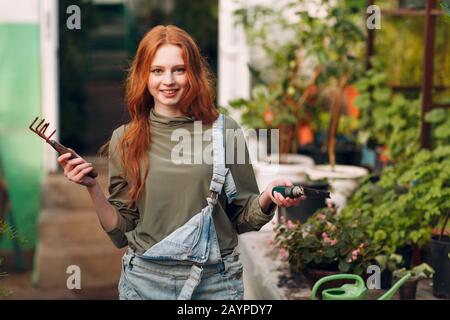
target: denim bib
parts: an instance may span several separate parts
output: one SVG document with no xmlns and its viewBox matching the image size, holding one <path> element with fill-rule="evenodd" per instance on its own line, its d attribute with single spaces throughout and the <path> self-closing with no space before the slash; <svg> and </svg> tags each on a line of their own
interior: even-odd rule
<svg viewBox="0 0 450 320">
<path fill-rule="evenodd" d="M 200 282 L 204 265 L 216 264 L 222 262 L 219 244 L 212 215 L 214 208 L 218 201 L 218 197 L 224 188 L 228 203 L 232 202 L 236 195 L 236 187 L 230 171 L 225 165 L 224 122 L 224 117 L 221 113 L 213 125 L 213 174 L 210 186 L 211 195 L 206 198 L 208 204 L 203 209 L 182 226 L 174 231 L 162 240 L 147 250 L 140 258 L 156 261 L 175 261 L 192 262 L 189 277 L 182 289 L 178 299 L 190 299 L 195 288 Z"/>
</svg>

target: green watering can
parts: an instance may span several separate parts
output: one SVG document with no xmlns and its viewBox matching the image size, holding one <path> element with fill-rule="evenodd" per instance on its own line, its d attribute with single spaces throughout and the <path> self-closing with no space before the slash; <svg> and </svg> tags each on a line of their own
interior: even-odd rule
<svg viewBox="0 0 450 320">
<path fill-rule="evenodd" d="M 365 286 L 363 278 L 358 275 L 350 274 L 338 274 L 336 275 L 326 276 L 317 281 L 313 287 L 311 294 L 311 300 L 318 300 L 317 293 L 318 290 L 321 285 L 327 282 L 337 280 L 355 280 L 355 284 L 345 284 L 338 288 L 333 288 L 322 290 L 322 300 L 362 300 L 366 299 L 366 295 L 368 290 Z M 408 273 L 396 282 L 394 286 L 376 300 L 390 300 L 400 287 L 411 277 L 411 273 Z"/>
</svg>

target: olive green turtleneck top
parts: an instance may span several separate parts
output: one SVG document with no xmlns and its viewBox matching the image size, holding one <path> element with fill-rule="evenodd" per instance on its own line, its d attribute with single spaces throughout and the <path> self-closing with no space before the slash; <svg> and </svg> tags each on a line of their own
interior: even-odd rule
<svg viewBox="0 0 450 320">
<path fill-rule="evenodd" d="M 124 126 L 117 128 L 112 135 L 109 148 L 109 203 L 115 208 L 119 218 L 117 227 L 107 234 L 119 249 L 127 245 L 138 254 L 142 254 L 185 223 L 207 205 L 207 198 L 211 193 L 209 189 L 213 170 L 212 162 L 198 161 L 199 153 L 212 152 L 211 125 L 195 123 L 193 117 L 168 117 L 157 114 L 153 107 L 149 115 L 151 138 L 151 145 L 148 151 L 149 161 L 149 171 L 144 188 L 136 204 L 129 208 L 127 206 L 129 202 L 127 195 L 130 186 L 123 172 L 117 146 L 118 140 L 124 132 Z M 274 203 L 267 214 L 262 211 L 259 204 L 259 191 L 246 146 L 245 150 L 245 164 L 239 164 L 237 160 L 237 144 L 235 139 L 234 148 L 234 162 L 225 165 L 230 170 L 236 185 L 237 193 L 235 200 L 229 204 L 223 190 L 213 212 L 213 216 L 222 256 L 230 253 L 238 243 L 237 234 L 258 230 L 272 218 L 276 207 Z M 189 138 L 182 144 L 187 147 L 190 141 L 191 148 L 183 148 L 183 159 L 192 161 L 172 161 L 173 150 L 179 150 L 181 141 L 180 132 L 189 133 Z M 232 118 L 225 116 L 225 129 L 240 130 L 239 126 Z M 198 147 L 198 141 L 202 141 L 202 146 Z M 202 129 L 193 131 L 195 126 Z"/>
</svg>

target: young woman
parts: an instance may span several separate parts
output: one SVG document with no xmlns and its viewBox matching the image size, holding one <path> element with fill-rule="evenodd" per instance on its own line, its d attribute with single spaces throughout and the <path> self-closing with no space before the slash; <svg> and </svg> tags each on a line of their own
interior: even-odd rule
<svg viewBox="0 0 450 320">
<path fill-rule="evenodd" d="M 272 219 L 275 206 L 291 206 L 299 203 L 300 199 L 283 198 L 280 193 L 271 194 L 272 187 L 279 185 L 292 185 L 290 180 L 274 179 L 260 195 L 250 160 L 242 164 L 235 159 L 240 157 L 238 144 L 231 143 L 225 138 L 227 130 L 239 130 L 239 126 L 232 118 L 221 115 L 213 104 L 213 88 L 207 66 L 192 38 L 183 30 L 171 25 L 154 27 L 141 41 L 129 73 L 126 91 L 131 121 L 115 130 L 109 143 L 109 197 L 105 197 L 96 180 L 86 175 L 94 168 L 81 157 L 69 160 L 70 154 L 61 155 L 58 159 L 66 177 L 73 182 L 86 186 L 94 203 L 101 225 L 118 248 L 129 246 L 124 258 L 119 288 L 120 299 L 243 299 L 242 267 L 236 247 L 238 243 L 237 234 L 258 229 Z M 176 139 L 182 133 L 186 148 L 182 148 L 183 158 L 179 162 L 180 139 Z M 212 143 L 199 145 L 198 140 L 203 141 L 207 131 L 211 134 Z M 245 159 L 250 159 L 245 146 Z M 212 162 L 204 161 L 211 154 Z M 230 152 L 234 159 L 229 161 Z"/>
</svg>

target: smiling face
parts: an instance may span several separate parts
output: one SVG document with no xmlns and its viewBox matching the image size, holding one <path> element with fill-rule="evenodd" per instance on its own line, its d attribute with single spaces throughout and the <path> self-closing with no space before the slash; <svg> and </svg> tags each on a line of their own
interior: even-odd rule
<svg viewBox="0 0 450 320">
<path fill-rule="evenodd" d="M 187 88 L 188 82 L 185 65 L 182 56 L 182 50 L 177 46 L 168 44 L 162 46 L 157 50 L 152 62 L 147 85 L 150 93 L 153 97 L 156 111 L 166 114 L 179 114 L 178 105 L 183 95 Z"/>
</svg>

